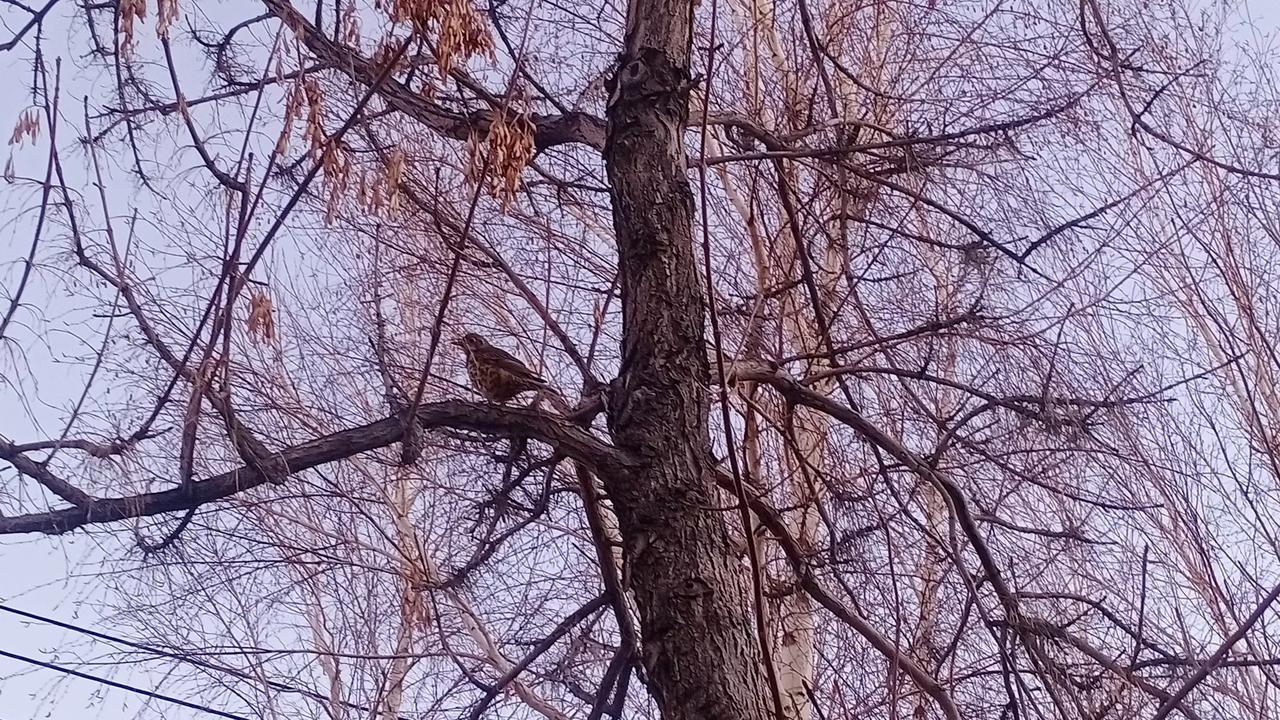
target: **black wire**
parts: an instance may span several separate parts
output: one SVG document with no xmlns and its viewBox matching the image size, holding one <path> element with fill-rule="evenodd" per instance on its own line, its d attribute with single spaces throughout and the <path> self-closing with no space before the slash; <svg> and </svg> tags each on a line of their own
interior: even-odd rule
<svg viewBox="0 0 1280 720">
<path fill-rule="evenodd" d="M 310 699 L 328 704 L 331 698 L 309 690 L 296 687 L 277 681 L 252 677 L 233 668 L 225 667 L 206 661 L 167 651 L 162 648 L 135 642 L 106 633 L 82 627 L 31 612 L 10 607 L 0 602 L 0 610 L 32 620 L 86 635 L 103 641 L 134 648 L 148 653 L 193 665 L 205 669 L 227 674 L 242 680 L 264 684 L 277 691 L 299 694 Z M 347 701 L 339 701 L 345 707 L 363 712 L 369 712 L 371 708 Z M 395 720 L 409 720 L 405 716 L 397 715 Z"/>
<path fill-rule="evenodd" d="M 85 628 L 27 611 L 14 608 L 0 603 L 0 610 L 26 618 L 83 634 L 105 641 L 126 646 L 202 666 L 208 667 L 205 663 L 165 651 L 163 649 L 131 641 L 105 633 Z M 216 666 L 209 669 L 218 669 Z"/>
<path fill-rule="evenodd" d="M 0 649 L 0 657 L 5 657 L 53 670 L 113 687 L 189 708 L 198 710 L 231 720 L 248 720 L 248 718 L 170 696 L 81 672 L 76 670 L 38 659 L 25 656 Z"/>
</svg>

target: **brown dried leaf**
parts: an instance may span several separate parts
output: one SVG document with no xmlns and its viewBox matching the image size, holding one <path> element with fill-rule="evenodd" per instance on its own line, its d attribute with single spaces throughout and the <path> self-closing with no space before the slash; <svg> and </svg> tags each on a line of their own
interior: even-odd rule
<svg viewBox="0 0 1280 720">
<path fill-rule="evenodd" d="M 437 59 L 442 75 L 446 75 L 452 71 L 455 66 L 475 55 L 484 55 L 492 59 L 494 47 L 488 26 L 469 0 L 451 0 L 439 21 Z"/>
<path fill-rule="evenodd" d="M 310 150 L 315 156 L 321 152 L 325 142 L 324 120 L 325 112 L 323 94 L 317 82 L 313 78 L 307 77 L 303 83 L 304 98 L 307 108 L 306 129 L 304 135 L 310 142 Z"/>
<path fill-rule="evenodd" d="M 13 132 L 9 141 L 10 145 L 21 145 L 25 138 L 29 137 L 33 144 L 38 140 L 40 127 L 40 119 L 39 110 L 31 108 L 21 114 L 15 124 Z"/>
<path fill-rule="evenodd" d="M 177 0 L 158 0 L 157 35 L 161 39 L 168 39 L 169 35 L 169 29 L 176 20 L 178 16 L 178 7 Z"/>
<path fill-rule="evenodd" d="M 474 183 L 484 182 L 490 195 L 500 200 L 505 211 L 519 189 L 523 171 L 533 157 L 535 150 L 533 124 L 525 113 L 510 113 L 496 117 L 490 125 L 484 142 L 474 133 L 467 139 L 465 176 L 468 181 Z"/>
<path fill-rule="evenodd" d="M 385 169 L 385 181 L 388 197 L 387 203 L 388 209 L 393 212 L 399 208 L 401 179 L 405 163 L 405 155 L 402 148 L 397 147 L 388 158 Z"/>
<path fill-rule="evenodd" d="M 273 304 L 269 297 L 264 291 L 255 290 L 250 293 L 249 304 L 249 310 L 247 322 L 247 331 L 251 337 L 260 337 L 263 342 L 273 342 L 276 336 L 274 319 Z"/>
<path fill-rule="evenodd" d="M 146 0 L 120 0 L 118 5 L 120 34 L 121 38 L 119 50 L 126 59 L 132 56 L 132 52 L 135 45 L 134 25 L 137 20 L 145 18 L 147 10 Z"/>
<path fill-rule="evenodd" d="M 344 7 L 342 19 L 342 37 L 344 42 L 349 46 L 358 47 L 361 41 L 361 36 L 359 19 L 354 10 L 355 3 L 347 3 Z"/>
</svg>

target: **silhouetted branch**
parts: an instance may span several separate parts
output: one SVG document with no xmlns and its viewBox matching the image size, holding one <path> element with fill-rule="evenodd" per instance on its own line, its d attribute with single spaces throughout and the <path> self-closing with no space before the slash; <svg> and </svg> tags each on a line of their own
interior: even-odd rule
<svg viewBox="0 0 1280 720">
<path fill-rule="evenodd" d="M 41 532 L 57 534 L 86 525 L 181 511 L 236 495 L 269 481 L 261 471 L 245 466 L 193 483 L 190 487 L 107 499 L 94 499 L 48 473 L 20 455 L 6 454 L 0 447 L 0 455 L 77 507 L 38 513 L 0 518 L 0 534 Z M 416 416 L 423 429 L 450 428 L 494 435 L 521 435 L 539 440 L 596 472 L 612 476 L 627 474 L 636 462 L 629 456 L 563 419 L 532 410 L 454 401 L 446 401 L 421 405 Z M 308 469 L 349 458 L 399 442 L 405 429 L 403 417 L 393 416 L 369 424 L 340 431 L 273 453 L 269 460 L 289 477 Z"/>
</svg>

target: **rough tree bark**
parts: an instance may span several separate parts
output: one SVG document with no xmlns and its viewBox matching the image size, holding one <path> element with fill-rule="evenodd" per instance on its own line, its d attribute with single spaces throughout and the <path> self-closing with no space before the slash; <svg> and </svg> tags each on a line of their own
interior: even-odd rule
<svg viewBox="0 0 1280 720">
<path fill-rule="evenodd" d="M 652 690 L 665 720 L 763 720 L 772 714 L 754 622 L 749 583 L 731 550 L 729 524 L 736 516 L 716 494 L 708 424 L 708 368 L 704 338 L 705 306 L 692 242 L 693 198 L 688 182 L 683 137 L 688 117 L 692 7 L 687 0 L 629 0 L 623 52 L 611 86 L 605 157 L 611 187 L 623 306 L 623 364 L 609 404 L 609 426 L 617 446 L 641 458 L 643 466 L 628 483 L 607 487 L 618 513 L 626 551 L 628 574 L 641 615 L 644 664 Z"/>
</svg>

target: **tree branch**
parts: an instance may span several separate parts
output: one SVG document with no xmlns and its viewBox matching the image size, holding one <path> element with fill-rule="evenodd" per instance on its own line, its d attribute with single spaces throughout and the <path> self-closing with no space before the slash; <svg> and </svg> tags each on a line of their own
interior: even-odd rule
<svg viewBox="0 0 1280 720">
<path fill-rule="evenodd" d="M 84 492 L 50 472 L 45 464 L 32 460 L 20 452 L 18 447 L 0 438 L 0 458 L 7 460 L 20 474 L 33 478 L 52 493 L 76 506 L 77 510 L 87 509 L 93 502 L 93 498 Z M 0 518 L 0 523 L 4 522 L 6 518 Z"/>
<path fill-rule="evenodd" d="M 539 440 L 597 473 L 608 476 L 627 475 L 636 463 L 631 457 L 566 420 L 535 410 L 457 401 L 444 401 L 420 406 L 416 418 L 422 429 L 449 428 L 488 434 L 520 435 Z M 78 507 L 0 518 L 0 534 L 41 533 L 58 534 L 87 525 L 187 510 L 232 496 L 267 482 L 268 478 L 258 470 L 245 465 L 183 488 L 77 503 Z M 403 416 L 395 415 L 369 424 L 333 433 L 283 450 L 272 455 L 272 465 L 283 468 L 286 476 L 400 442 L 406 425 Z M 80 490 L 62 488 L 66 492 L 84 493 Z M 76 502 L 59 491 L 59 495 Z"/>
<path fill-rule="evenodd" d="M 266 7 L 288 27 L 294 31 L 298 37 L 322 63 L 344 73 L 355 82 L 370 86 L 382 71 L 375 62 L 332 40 L 314 26 L 286 0 L 263 0 Z M 378 95 L 391 107 L 415 119 L 442 135 L 464 141 L 473 130 L 487 131 L 494 112 L 486 110 L 465 114 L 455 112 L 429 100 L 397 81 L 388 78 L 378 87 Z M 529 118 L 535 128 L 535 146 L 540 150 L 563 144 L 584 144 L 599 150 L 604 148 L 605 122 L 600 118 L 581 111 L 554 115 L 532 114 Z"/>
</svg>

